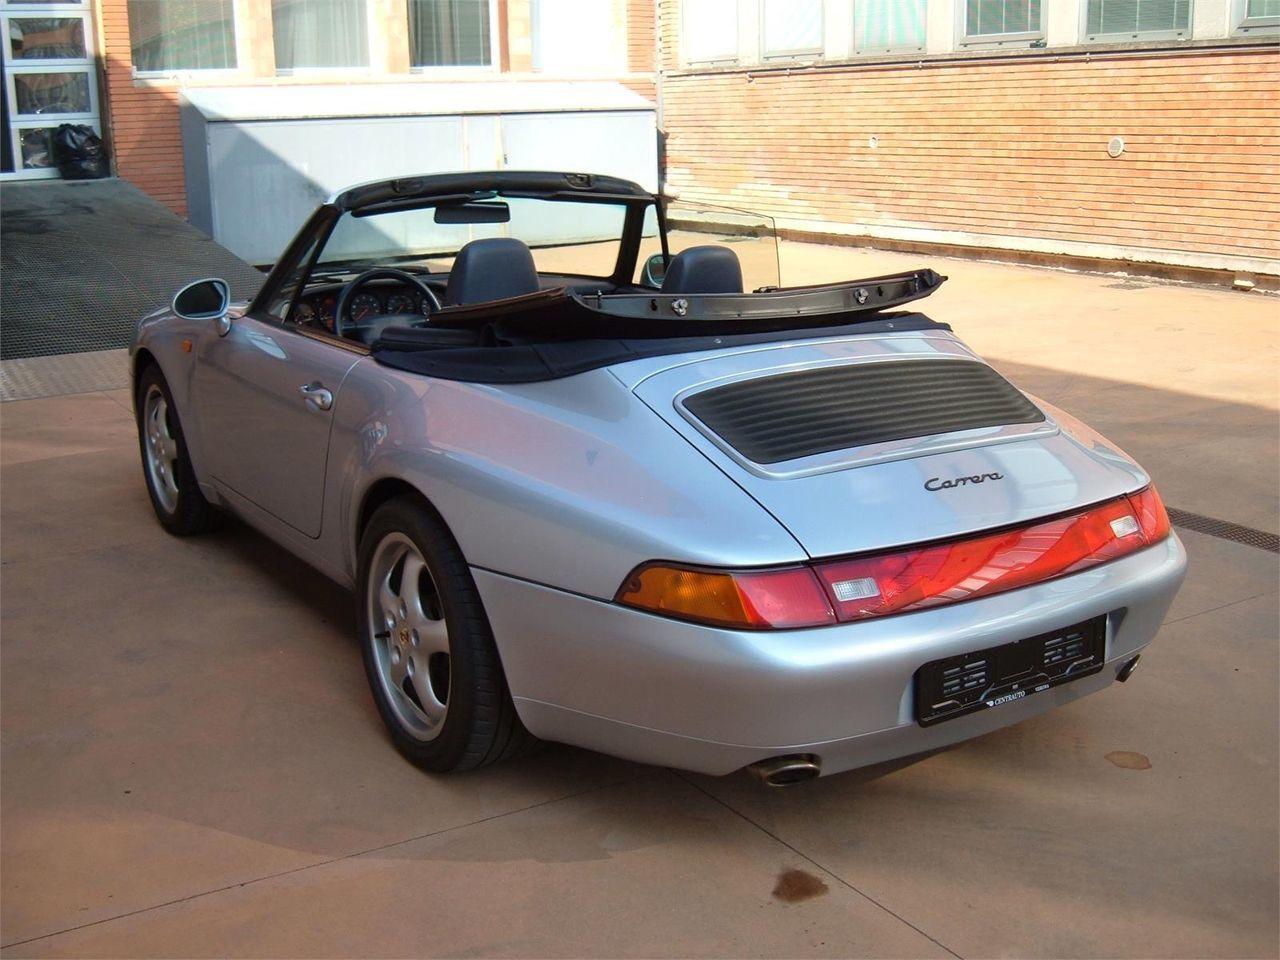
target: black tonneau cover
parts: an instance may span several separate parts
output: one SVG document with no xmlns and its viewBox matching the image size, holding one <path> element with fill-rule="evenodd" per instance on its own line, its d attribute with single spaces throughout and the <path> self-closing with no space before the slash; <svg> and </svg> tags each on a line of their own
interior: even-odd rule
<svg viewBox="0 0 1280 960">
<path fill-rule="evenodd" d="M 903 274 L 809 287 L 764 290 L 746 294 L 684 295 L 658 292 L 628 293 L 570 291 L 562 287 L 499 301 L 448 308 L 434 313 L 427 327 L 389 327 L 373 346 L 372 357 L 384 365 L 436 378 L 483 383 L 521 383 L 555 379 L 642 357 L 711 350 L 758 343 L 907 330 L 951 329 L 917 313 L 884 313 L 887 308 L 926 297 L 947 279 L 927 269 Z"/>
<path fill-rule="evenodd" d="M 655 356 L 706 351 L 762 343 L 902 331 L 951 330 L 949 326 L 917 313 L 893 313 L 858 322 L 826 326 L 720 336 L 694 336 L 638 339 L 598 338 L 544 342 L 496 343 L 487 346 L 457 345 L 456 331 L 441 331 L 443 340 L 454 334 L 454 343 L 425 349 L 420 341 L 406 342 L 398 337 L 404 330 L 388 330 L 374 347 L 373 358 L 386 366 L 440 379 L 492 384 L 537 382 L 561 378 L 631 360 Z M 494 336 L 502 335 L 499 327 Z"/>
</svg>

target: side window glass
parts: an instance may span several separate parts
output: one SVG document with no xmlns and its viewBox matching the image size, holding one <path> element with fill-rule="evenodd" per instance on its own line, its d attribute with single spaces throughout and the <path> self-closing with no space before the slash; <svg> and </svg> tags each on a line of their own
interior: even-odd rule
<svg viewBox="0 0 1280 960">
<path fill-rule="evenodd" d="M 267 306 L 267 311 L 272 318 L 280 322 L 288 321 L 290 312 L 298 294 L 304 285 L 309 274 L 312 261 L 323 237 L 323 233 L 308 246 L 304 254 L 298 259 L 293 268 L 285 277 Z"/>
<path fill-rule="evenodd" d="M 646 209 L 642 228 L 640 246 L 638 253 L 634 282 L 639 285 L 650 286 L 656 286 L 660 284 L 651 282 L 657 278 L 647 274 L 646 265 L 651 258 L 662 253 L 662 251 L 655 206 L 651 205 Z"/>
<path fill-rule="evenodd" d="M 728 207 L 678 200 L 667 203 L 665 210 L 669 253 L 673 257 L 689 247 L 705 245 L 726 246 L 734 252 L 742 269 L 744 288 L 749 291 L 762 287 L 780 286 L 780 267 L 775 225 L 773 219 L 764 215 Z M 642 251 L 648 250 L 649 236 L 642 243 Z M 642 253 L 641 264 L 645 262 Z"/>
</svg>

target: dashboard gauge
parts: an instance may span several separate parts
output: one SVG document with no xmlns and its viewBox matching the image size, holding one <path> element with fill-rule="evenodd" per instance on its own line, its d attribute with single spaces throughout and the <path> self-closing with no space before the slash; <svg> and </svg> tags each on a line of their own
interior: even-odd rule
<svg viewBox="0 0 1280 960">
<path fill-rule="evenodd" d="M 386 303 L 386 314 L 404 314 L 416 312 L 416 307 L 414 299 L 410 295 L 397 293 L 389 296 Z"/>
<path fill-rule="evenodd" d="M 351 322 L 360 323 L 382 313 L 382 306 L 380 300 L 372 294 L 363 293 L 355 295 L 351 300 L 347 311 Z"/>
<path fill-rule="evenodd" d="M 433 309 L 433 305 L 430 299 L 424 296 L 421 300 L 419 307 L 419 311 L 424 317 L 429 317 Z"/>
<path fill-rule="evenodd" d="M 316 319 L 316 312 L 313 306 L 308 302 L 304 300 L 299 300 L 295 306 L 292 316 L 292 320 L 299 324 L 312 325 Z"/>
<path fill-rule="evenodd" d="M 332 332 L 335 330 L 335 318 L 336 294 L 330 294 L 319 300 L 315 304 L 317 313 L 322 326 Z"/>
</svg>

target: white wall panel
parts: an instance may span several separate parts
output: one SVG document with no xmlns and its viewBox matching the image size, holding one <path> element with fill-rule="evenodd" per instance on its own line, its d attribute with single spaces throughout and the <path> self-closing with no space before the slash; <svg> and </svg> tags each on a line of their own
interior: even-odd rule
<svg viewBox="0 0 1280 960">
<path fill-rule="evenodd" d="M 359 182 L 449 171 L 509 168 L 606 174 L 633 180 L 654 191 L 657 187 L 657 137 L 653 110 L 555 112 L 500 115 L 358 117 L 317 117 L 306 119 L 210 119 L 188 106 L 184 109 L 183 128 L 190 220 L 238 255 L 256 265 L 274 262 L 306 218 L 327 196 Z M 545 240 L 583 236 L 583 223 L 548 223 Z"/>
</svg>

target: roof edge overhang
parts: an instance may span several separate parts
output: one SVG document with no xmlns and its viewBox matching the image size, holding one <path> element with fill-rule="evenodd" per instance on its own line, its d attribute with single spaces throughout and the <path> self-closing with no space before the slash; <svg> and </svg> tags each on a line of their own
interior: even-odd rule
<svg viewBox="0 0 1280 960">
<path fill-rule="evenodd" d="M 457 172 L 387 179 L 352 186 L 331 196 L 326 202 L 342 211 L 356 210 L 395 200 L 408 200 L 489 192 L 509 196 L 527 196 L 553 200 L 613 201 L 631 203 L 654 202 L 654 195 L 633 182 L 611 176 L 583 173 L 502 170 Z"/>
<path fill-rule="evenodd" d="M 181 90 L 182 103 L 209 123 L 446 116 L 605 112 L 655 112 L 656 104 L 617 81 L 492 80 L 389 82 L 372 80 L 352 83 L 262 84 L 190 87 Z"/>
</svg>

